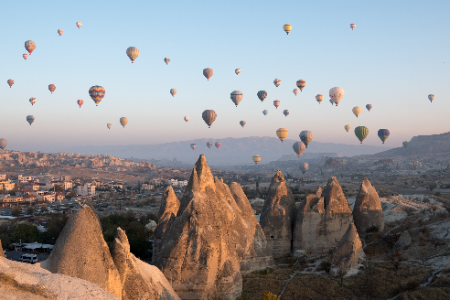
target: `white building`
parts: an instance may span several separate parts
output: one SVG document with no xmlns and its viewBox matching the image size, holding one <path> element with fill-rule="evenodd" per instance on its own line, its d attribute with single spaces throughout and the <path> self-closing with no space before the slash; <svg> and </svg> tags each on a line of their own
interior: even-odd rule
<svg viewBox="0 0 450 300">
<path fill-rule="evenodd" d="M 64 190 L 67 190 L 72 189 L 73 183 L 70 181 L 57 181 L 56 180 L 55 185 L 60 186 L 62 186 Z"/>
<path fill-rule="evenodd" d="M 140 193 L 150 191 L 154 189 L 154 186 L 150 184 L 142 184 L 140 188 L 140 192 L 142 192 Z"/>
<path fill-rule="evenodd" d="M 83 184 L 85 185 L 81 185 L 77 186 L 77 191 L 76 191 L 78 195 L 83 196 L 90 196 L 95 195 L 96 186 L 95 185 Z"/>
<path fill-rule="evenodd" d="M 188 181 L 187 180 L 181 181 L 176 180 L 178 179 L 170 179 L 168 182 L 168 184 L 174 187 L 178 187 L 179 188 L 184 187 L 188 185 Z"/>
</svg>

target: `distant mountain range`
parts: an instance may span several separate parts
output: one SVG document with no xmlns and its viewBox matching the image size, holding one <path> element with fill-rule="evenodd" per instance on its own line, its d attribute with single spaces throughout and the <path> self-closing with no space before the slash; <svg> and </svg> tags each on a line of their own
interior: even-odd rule
<svg viewBox="0 0 450 300">
<path fill-rule="evenodd" d="M 206 139 L 200 139 L 169 143 L 152 145 L 126 145 L 104 146 L 90 146 L 72 147 L 66 151 L 88 154 L 107 154 L 123 158 L 155 159 L 159 160 L 176 158 L 179 161 L 192 165 L 198 158 L 199 154 L 205 154 L 209 164 L 214 165 L 233 165 L 252 164 L 252 155 L 257 154 L 262 156 L 261 164 L 263 164 L 280 159 L 283 155 L 293 155 L 292 145 L 297 140 L 285 140 L 282 144 L 278 138 L 268 137 L 246 137 L 244 138 Z M 344 156 L 371 155 L 387 149 L 385 147 L 365 145 L 352 145 L 316 142 L 313 141 L 303 153 L 322 153 L 327 154 L 334 153 Z M 210 141 L 213 142 L 219 141 L 222 146 L 218 149 L 214 146 L 209 150 L 205 144 Z M 193 151 L 189 146 L 194 142 L 198 147 Z"/>
</svg>

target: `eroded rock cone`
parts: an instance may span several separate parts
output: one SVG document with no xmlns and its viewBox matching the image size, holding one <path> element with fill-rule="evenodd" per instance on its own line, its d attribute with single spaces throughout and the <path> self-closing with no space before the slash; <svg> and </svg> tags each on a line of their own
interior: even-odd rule
<svg viewBox="0 0 450 300">
<path fill-rule="evenodd" d="M 340 268 L 348 272 L 349 271 L 356 268 L 365 263 L 366 256 L 363 250 L 362 243 L 359 237 L 358 232 L 354 224 L 350 224 L 346 232 L 342 238 L 333 250 L 331 258 L 331 267 L 330 272 L 336 276 Z"/>
<path fill-rule="evenodd" d="M 60 234 L 48 259 L 40 264 L 42 267 L 52 272 L 79 278 L 89 281 L 96 284 L 120 298 L 122 288 L 118 271 L 111 256 L 108 246 L 104 240 L 100 224 L 95 213 L 88 205 L 82 205 L 81 209 L 71 216 Z"/>
<path fill-rule="evenodd" d="M 384 215 L 378 193 L 375 188 L 371 185 L 370 181 L 365 177 L 361 185 L 360 190 L 357 196 L 353 213 L 354 222 L 357 229 L 360 234 L 365 234 L 369 228 L 376 228 L 380 231 L 384 231 Z"/>
<path fill-rule="evenodd" d="M 0 241 L 0 257 L 4 257 L 5 258 L 6 257 L 3 250 L 1 242 L 1 239 Z"/>
<path fill-rule="evenodd" d="M 209 299 L 213 298 L 234 299 L 241 295 L 242 289 L 242 277 L 240 271 L 240 260 L 237 253 L 233 235 L 235 234 L 232 229 L 238 214 L 231 208 L 228 202 L 216 193 L 216 187 L 213 176 L 206 162 L 206 158 L 201 154 L 193 170 L 185 193 L 180 203 L 180 207 L 177 216 L 169 228 L 165 231 L 157 257 L 156 264 L 163 272 L 181 299 Z"/>
<path fill-rule="evenodd" d="M 142 299 L 155 300 L 179 300 L 179 298 L 162 272 L 156 267 L 143 262 L 134 256 L 130 251 L 130 246 L 125 232 L 120 228 L 118 228 L 114 242 L 111 251 L 114 261 L 119 271 L 122 287 L 122 291 L 121 300 L 138 300 Z"/>
<path fill-rule="evenodd" d="M 261 226 L 264 232 L 273 257 L 276 258 L 289 256 L 291 252 L 293 231 L 296 209 L 294 199 L 281 171 L 278 170 L 272 180 L 267 197 L 264 204 L 260 219 Z"/>
<path fill-rule="evenodd" d="M 155 230 L 154 235 L 153 254 L 152 258 L 152 262 L 155 263 L 158 252 L 161 247 L 161 243 L 164 233 L 168 229 L 175 218 L 178 212 L 180 202 L 177 197 L 171 185 L 164 192 L 162 201 L 158 215 L 158 225 Z"/>
</svg>

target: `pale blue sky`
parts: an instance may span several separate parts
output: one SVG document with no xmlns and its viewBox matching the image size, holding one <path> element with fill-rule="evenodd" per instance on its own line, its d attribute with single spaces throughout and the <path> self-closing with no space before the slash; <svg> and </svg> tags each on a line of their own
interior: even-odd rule
<svg viewBox="0 0 450 300">
<path fill-rule="evenodd" d="M 73 145 L 151 144 L 207 137 L 217 139 L 228 137 L 273 136 L 278 128 L 285 127 L 290 131 L 288 138 L 297 139 L 301 130 L 312 130 L 315 135 L 315 141 L 358 144 L 352 129 L 359 125 L 368 126 L 370 133 L 364 144 L 381 145 L 376 132 L 382 127 L 392 131 L 385 147 L 396 147 L 414 135 L 450 132 L 449 112 L 450 48 L 450 1 L 139 1 L 9 1 L 2 4 L 0 35 L 0 98 L 3 104 L 0 114 L 0 136 L 9 140 L 8 149 L 57 151 L 61 148 Z M 102 85 L 106 90 L 106 96 L 97 108 L 87 93 L 92 85 Z M 328 90 L 335 86 L 343 87 L 346 95 L 337 108 L 328 102 Z M 204 109 L 214 109 L 219 116 L 210 130 L 200 117 Z M 23 60 L 24 42 L 30 39 L 36 42 L 37 48 L 27 61 Z M 245 96 L 237 109 L 228 97 L 232 90 L 241 90 Z M 140 48 L 140 55 L 133 65 L 124 52 L 130 45 Z M 308 85 L 297 97 L 292 93 L 297 79 L 305 79 Z M 214 68 L 214 75 L 209 82 L 201 75 L 205 67 Z M 263 88 L 269 93 L 263 104 L 255 94 Z M 286 22 L 294 26 L 288 37 L 281 28 Z M 364 109 L 358 119 L 351 113 L 355 105 Z M 30 113 L 37 118 L 31 128 L 25 119 Z M 118 119 L 127 116 L 130 122 L 124 130 Z M 325 100 L 319 106 L 313 97 L 320 92 Z M 46 87 L 52 83 L 57 86 L 52 96 Z M 281 100 L 281 106 L 276 110 L 271 103 L 276 99 Z M 431 93 L 437 95 L 432 105 L 426 97 Z M 6 83 L 10 77 L 16 81 L 11 90 Z M 276 77 L 282 80 L 277 89 L 272 82 Z M 34 96 L 38 101 L 33 107 L 27 100 Z M 174 98 L 168 92 L 175 87 L 179 92 Z M 370 113 L 364 108 L 369 102 L 374 106 Z M 344 124 L 352 125 L 351 132 L 345 133 Z M 84 105 L 80 110 L 75 102 L 84 99 Z M 172 60 L 167 67 L 163 60 L 167 55 Z M 282 115 L 284 109 L 291 110 L 288 118 Z M 239 120 L 245 120 L 247 124 L 242 130 Z M 241 68 L 241 75 L 235 75 L 234 68 Z M 61 38 L 56 31 L 60 28 L 65 31 Z M 111 130 L 106 129 L 106 122 L 114 124 Z M 83 23 L 81 30 L 74 25 L 78 21 Z M 183 119 L 186 114 L 191 118 L 187 124 Z M 352 31 L 349 25 L 356 22 L 356 29 Z M 261 113 L 264 109 L 270 110 L 266 117 Z"/>
</svg>

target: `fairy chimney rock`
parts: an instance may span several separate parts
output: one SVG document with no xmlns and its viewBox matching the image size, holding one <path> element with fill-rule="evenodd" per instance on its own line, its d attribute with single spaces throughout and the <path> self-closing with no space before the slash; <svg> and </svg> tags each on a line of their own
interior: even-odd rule
<svg viewBox="0 0 450 300">
<path fill-rule="evenodd" d="M 125 231 L 118 227 L 111 251 L 114 262 L 119 270 L 122 287 L 122 292 L 121 299 L 124 300 L 140 299 L 157 300 L 178 300 L 180 299 L 171 286 L 169 282 L 161 271 L 156 267 L 143 262 L 134 256 L 130 251 L 130 246 Z"/>
<path fill-rule="evenodd" d="M 361 185 L 360 190 L 358 194 L 355 202 L 355 206 L 353 212 L 353 216 L 356 228 L 360 234 L 366 233 L 369 228 L 374 227 L 378 228 L 379 232 L 384 230 L 384 215 L 378 193 L 367 178 L 365 177 Z"/>
<path fill-rule="evenodd" d="M 6 257 L 3 250 L 1 242 L 1 239 L 0 241 L 0 257 L 4 257 L 5 258 Z"/>
<path fill-rule="evenodd" d="M 274 258 L 284 257 L 289 256 L 291 252 L 291 248 L 293 232 L 293 228 L 296 210 L 294 199 L 281 171 L 279 169 L 273 178 L 269 188 L 268 195 L 265 201 L 261 215 L 260 222 L 268 242 L 269 247 Z"/>
<path fill-rule="evenodd" d="M 331 265 L 330 272 L 335 275 L 340 269 L 348 272 L 349 271 L 356 268 L 365 262 L 366 257 L 364 252 L 362 243 L 359 237 L 358 232 L 354 224 L 350 224 L 346 232 L 342 238 L 333 250 L 331 258 Z"/>
<path fill-rule="evenodd" d="M 52 272 L 79 278 L 92 282 L 119 297 L 122 294 L 119 273 L 111 256 L 108 246 L 104 240 L 100 224 L 96 215 L 92 209 L 87 205 L 82 205 L 81 209 L 71 216 L 60 234 L 48 259 L 40 264 L 42 267 Z"/>
<path fill-rule="evenodd" d="M 180 202 L 177 197 L 171 185 L 164 192 L 162 201 L 158 215 L 158 225 L 155 230 L 154 235 L 153 254 L 152 258 L 152 262 L 155 263 L 158 252 L 161 246 L 161 241 L 165 231 L 168 229 L 175 218 L 178 212 L 180 206 Z"/>
</svg>

